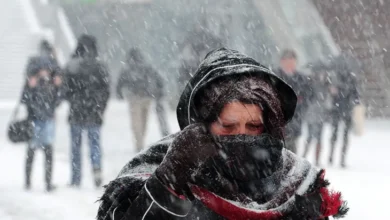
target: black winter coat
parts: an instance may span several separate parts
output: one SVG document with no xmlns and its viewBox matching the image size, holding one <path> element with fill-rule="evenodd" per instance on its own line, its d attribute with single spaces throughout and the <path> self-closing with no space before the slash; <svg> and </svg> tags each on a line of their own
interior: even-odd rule
<svg viewBox="0 0 390 220">
<path fill-rule="evenodd" d="M 60 68 L 56 60 L 50 57 L 42 56 L 36 56 L 30 58 L 27 65 L 26 72 L 27 77 L 37 76 L 40 70 L 46 69 L 51 74 L 50 78 L 46 80 L 40 79 L 37 86 L 33 88 L 29 87 L 27 81 L 23 89 L 21 100 L 21 103 L 25 104 L 27 108 L 29 120 L 46 120 L 53 119 L 56 107 L 59 105 L 64 95 L 63 87 L 58 87 L 54 85 L 53 80 L 53 76 L 60 74 Z"/>
<path fill-rule="evenodd" d="M 117 95 L 122 98 L 123 96 L 123 89 L 125 89 L 131 94 L 141 97 L 146 97 L 160 99 L 163 95 L 163 85 L 164 87 L 163 81 L 161 77 L 158 73 L 152 66 L 148 64 L 143 61 L 139 62 L 132 62 L 131 64 L 127 64 L 126 68 L 122 70 L 118 81 L 117 88 Z"/>
<path fill-rule="evenodd" d="M 344 56 L 339 56 L 330 63 L 330 69 L 334 71 L 336 76 L 333 80 L 332 85 L 336 87 L 337 93 L 333 95 L 333 113 L 343 115 L 350 115 L 354 106 L 360 103 L 358 90 L 357 89 L 357 74 L 361 72 L 358 66 L 358 64 L 354 64 L 354 60 L 348 57 Z"/>
<path fill-rule="evenodd" d="M 299 219 L 325 219 L 329 216 L 344 213 L 341 202 L 331 206 L 327 203 L 341 198 L 332 197 L 326 189 L 327 183 L 323 179 L 323 172 L 316 169 L 307 162 L 299 158 L 287 150 L 283 150 L 283 164 L 279 173 L 283 175 L 274 178 L 280 187 L 273 196 L 279 199 L 270 203 L 262 204 L 260 208 L 249 207 L 227 200 L 200 187 L 195 194 L 196 200 L 190 201 L 175 195 L 172 190 L 162 184 L 154 173 L 156 169 L 163 160 L 172 142 L 178 135 L 174 134 L 165 138 L 134 158 L 123 168 L 118 177 L 107 185 L 99 208 L 97 220 L 161 219 L 240 219 L 240 217 L 247 219 L 284 219 L 288 220 Z M 182 95 L 177 108 L 177 117 L 181 129 L 193 123 L 200 122 L 193 104 L 196 94 L 201 88 L 217 78 L 237 74 L 259 75 L 270 81 L 277 90 L 281 100 L 283 113 L 286 121 L 292 119 L 296 101 L 296 96 L 292 89 L 275 75 L 255 61 L 235 51 L 221 49 L 214 52 L 207 57 L 187 86 Z M 212 176 L 205 176 L 211 186 L 217 180 Z M 322 196 L 329 196 L 334 199 L 322 199 Z M 259 188 L 259 191 L 264 191 L 264 188 Z M 248 183 L 249 188 L 253 183 Z M 326 207 L 323 211 L 321 207 Z"/>
<path fill-rule="evenodd" d="M 103 124 L 103 117 L 108 101 L 110 93 L 110 79 L 107 67 L 96 58 L 88 57 L 83 58 L 79 57 L 74 57 L 66 66 L 64 78 L 66 87 L 66 98 L 70 105 L 69 122 L 72 124 L 89 125 L 91 126 Z"/>
<path fill-rule="evenodd" d="M 324 171 L 320 171 L 311 166 L 308 162 L 285 150 L 283 152 L 284 167 L 282 172 L 288 174 L 279 180 L 280 186 L 275 196 L 283 201 L 279 204 L 271 205 L 266 203 L 261 204 L 254 203 L 255 206 L 262 205 L 265 209 L 257 209 L 250 206 L 246 206 L 226 200 L 200 187 L 196 200 L 189 201 L 174 195 L 171 190 L 163 185 L 153 172 L 162 161 L 168 149 L 171 142 L 177 134 L 175 134 L 162 140 L 134 158 L 124 167 L 117 178 L 106 186 L 105 194 L 101 197 L 101 202 L 97 216 L 97 220 L 110 220 L 163 219 L 187 219 L 192 220 L 203 219 L 207 220 L 240 219 L 257 219 L 266 220 L 270 219 L 295 220 L 328 219 L 328 215 L 342 217 L 348 211 L 339 194 L 330 193 L 327 189 L 328 182 L 323 179 Z M 212 183 L 216 177 L 206 177 Z M 272 206 L 274 211 L 268 210 Z M 256 183 L 247 183 L 251 185 Z"/>
<path fill-rule="evenodd" d="M 53 58 L 48 56 L 33 56 L 35 57 L 30 57 L 28 62 L 27 65 L 26 71 L 27 77 L 33 76 L 37 74 L 41 69 L 45 69 L 49 71 L 53 77 L 54 76 L 61 73 L 60 72 L 60 68 L 57 61 Z"/>
<path fill-rule="evenodd" d="M 297 72 L 291 76 L 286 74 L 283 70 L 279 68 L 275 73 L 284 80 L 287 84 L 291 86 L 297 95 L 298 99 L 294 117 L 291 122 L 287 125 L 286 130 L 286 135 L 290 135 L 294 137 L 300 136 L 301 133 L 302 121 L 307 110 L 310 100 L 309 100 L 312 93 L 311 83 L 309 77 L 306 76 L 299 72 Z"/>
</svg>

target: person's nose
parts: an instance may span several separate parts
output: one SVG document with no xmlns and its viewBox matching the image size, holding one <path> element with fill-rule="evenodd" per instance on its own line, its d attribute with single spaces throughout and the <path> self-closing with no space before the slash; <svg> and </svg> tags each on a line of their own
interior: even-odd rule
<svg viewBox="0 0 390 220">
<path fill-rule="evenodd" d="M 242 125 L 240 125 L 239 129 L 238 134 L 246 134 L 246 125 L 244 124 Z"/>
</svg>

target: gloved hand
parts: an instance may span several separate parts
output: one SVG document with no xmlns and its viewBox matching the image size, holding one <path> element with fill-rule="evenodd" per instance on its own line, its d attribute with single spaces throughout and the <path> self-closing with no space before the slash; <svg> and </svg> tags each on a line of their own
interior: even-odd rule
<svg viewBox="0 0 390 220">
<path fill-rule="evenodd" d="M 193 199 L 189 184 L 195 182 L 195 177 L 200 171 L 204 163 L 210 158 L 217 155 L 217 147 L 211 135 L 203 124 L 193 124 L 186 127 L 175 139 L 172 143 L 163 161 L 156 170 L 155 174 L 163 184 L 173 190 L 178 194 L 187 196 L 188 199 Z"/>
</svg>

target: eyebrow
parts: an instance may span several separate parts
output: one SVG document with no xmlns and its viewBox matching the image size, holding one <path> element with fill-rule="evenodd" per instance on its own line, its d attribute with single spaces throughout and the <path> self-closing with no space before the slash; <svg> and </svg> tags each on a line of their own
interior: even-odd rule
<svg viewBox="0 0 390 220">
<path fill-rule="evenodd" d="M 251 121 L 247 121 L 247 123 L 255 123 L 258 124 L 256 123 L 263 124 L 263 121 L 261 120 L 249 120 Z"/>
</svg>

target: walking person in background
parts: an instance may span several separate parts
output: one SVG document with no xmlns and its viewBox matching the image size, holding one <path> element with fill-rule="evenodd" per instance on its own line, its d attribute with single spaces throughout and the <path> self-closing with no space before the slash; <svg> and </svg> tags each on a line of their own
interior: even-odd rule
<svg viewBox="0 0 390 220">
<path fill-rule="evenodd" d="M 33 138 L 28 142 L 25 172 L 25 187 L 28 191 L 31 187 L 31 178 L 32 168 L 35 152 L 38 149 L 43 149 L 45 156 L 45 171 L 46 191 L 50 192 L 54 189 L 52 182 L 53 156 L 53 147 L 55 131 L 55 110 L 61 100 L 62 92 L 61 88 L 62 82 L 60 71 L 55 55 L 54 48 L 45 40 L 40 43 L 40 54 L 29 59 L 27 67 L 27 82 L 24 89 L 21 102 L 26 105 L 28 113 L 28 118 L 33 124 Z"/>
<path fill-rule="evenodd" d="M 163 86 L 161 77 L 153 67 L 145 61 L 144 57 L 139 49 L 133 48 L 127 53 L 126 66 L 121 72 L 117 86 L 117 94 L 120 99 L 126 98 L 128 100 L 131 118 L 133 134 L 134 134 L 136 150 L 141 151 L 144 146 L 144 139 L 148 120 L 149 110 L 153 100 L 156 100 L 156 109 L 162 135 L 165 136 L 169 134 L 164 107 L 162 103 L 163 91 Z"/>
<path fill-rule="evenodd" d="M 331 68 L 333 69 L 336 74 L 336 78 L 334 83 L 332 83 L 331 90 L 331 94 L 333 99 L 332 112 L 331 110 L 332 122 L 331 151 L 329 158 L 329 163 L 333 165 L 335 146 L 340 125 L 343 123 L 344 124 L 342 149 L 341 160 L 341 167 L 346 168 L 346 156 L 348 148 L 349 140 L 349 133 L 351 129 L 352 125 L 352 113 L 353 109 L 356 105 L 360 103 L 359 96 L 357 89 L 357 81 L 355 73 L 357 73 L 357 68 L 355 71 L 354 66 L 358 67 L 358 63 L 354 65 L 354 61 L 345 55 L 340 55 L 339 57 L 335 58 L 331 64 Z"/>
<path fill-rule="evenodd" d="M 327 79 L 327 70 L 325 65 L 321 63 L 311 66 L 312 75 L 311 73 L 312 90 L 309 97 L 308 96 L 309 101 L 307 111 L 305 115 L 305 119 L 308 124 L 308 136 L 305 145 L 304 150 L 303 157 L 307 157 L 307 155 L 310 149 L 311 142 L 314 141 L 315 145 L 315 162 L 316 166 L 320 166 L 320 162 L 322 147 L 322 134 L 324 122 L 328 115 L 328 108 L 327 103 L 329 96 L 329 87 Z"/>
<path fill-rule="evenodd" d="M 286 148 L 290 150 L 295 153 L 297 152 L 297 139 L 301 136 L 302 124 L 303 118 L 307 108 L 307 97 L 311 89 L 309 82 L 309 78 L 305 76 L 297 70 L 297 55 L 295 51 L 291 50 L 286 50 L 282 52 L 280 63 L 280 67 L 274 72 L 285 81 L 293 88 L 297 95 L 298 99 L 296 110 L 293 118 L 286 127 Z"/>
<path fill-rule="evenodd" d="M 101 127 L 103 123 L 103 118 L 108 101 L 110 92 L 109 83 L 109 74 L 106 65 L 98 59 L 97 43 L 95 37 L 87 35 L 82 35 L 78 40 L 77 47 L 73 56 L 67 65 L 65 71 L 66 86 L 67 86 L 66 98 L 70 105 L 69 120 L 71 131 L 71 163 L 72 169 L 71 186 L 79 187 L 81 183 L 81 153 L 82 135 L 83 131 L 87 131 L 88 135 L 90 151 L 90 156 L 93 169 L 95 187 L 99 187 L 102 183 L 101 146 Z"/>
</svg>

